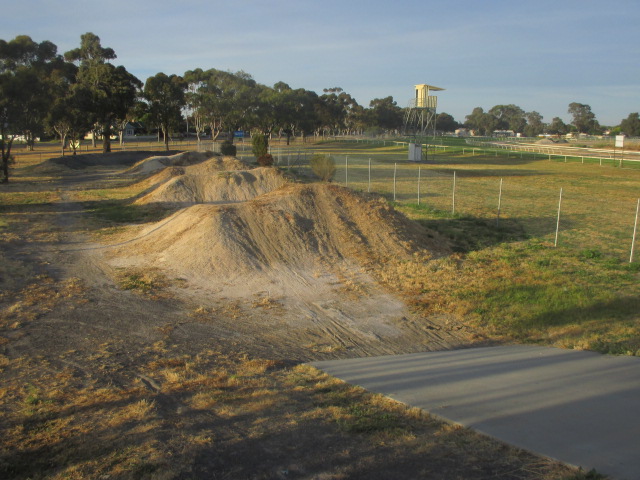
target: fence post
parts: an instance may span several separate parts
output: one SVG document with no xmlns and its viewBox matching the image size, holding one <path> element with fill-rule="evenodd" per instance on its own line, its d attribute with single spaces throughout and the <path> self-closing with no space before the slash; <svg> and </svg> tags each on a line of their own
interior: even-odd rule
<svg viewBox="0 0 640 480">
<path fill-rule="evenodd" d="M 417 195 L 417 202 L 419 206 L 420 204 L 420 192 L 421 174 L 421 167 L 419 164 L 418 172 L 418 176 Z"/>
<path fill-rule="evenodd" d="M 393 187 L 393 200 L 396 201 L 396 183 L 397 167 L 397 163 L 394 163 L 394 168 Z"/>
<path fill-rule="evenodd" d="M 502 192 L 503 180 L 502 178 L 500 179 L 499 190 L 498 206 L 497 215 L 496 226 L 499 226 L 501 207 L 501 202 Z"/>
<path fill-rule="evenodd" d="M 453 178 L 452 197 L 452 215 L 455 215 L 455 203 L 456 183 L 456 171 L 454 171 L 453 174 Z"/>
<path fill-rule="evenodd" d="M 345 187 L 348 187 L 348 154 L 345 158 Z"/>
<path fill-rule="evenodd" d="M 634 250 L 636 237 L 638 221 L 638 217 L 640 212 L 640 198 L 639 198 L 637 203 L 636 214 L 635 218 L 633 235 L 629 263 L 633 263 Z"/>
<path fill-rule="evenodd" d="M 563 190 L 561 187 L 560 192 L 557 217 L 556 230 L 555 236 L 554 247 L 557 247 L 559 229 L 560 217 L 562 200 Z"/>
</svg>

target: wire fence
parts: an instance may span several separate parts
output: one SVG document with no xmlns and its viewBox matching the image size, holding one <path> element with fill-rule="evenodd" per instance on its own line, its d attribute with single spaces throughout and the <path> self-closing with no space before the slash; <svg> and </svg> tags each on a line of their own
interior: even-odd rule
<svg viewBox="0 0 640 480">
<path fill-rule="evenodd" d="M 357 191 L 376 193 L 401 204 L 413 204 L 453 216 L 467 216 L 490 221 L 499 229 L 502 222 L 517 221 L 528 234 L 546 239 L 551 243 L 583 249 L 591 249 L 632 261 L 637 221 L 638 189 L 633 185 L 614 194 L 577 183 L 563 184 L 537 172 L 502 171 L 498 174 L 488 170 L 480 172 L 474 169 L 444 170 L 438 166 L 452 160 L 486 163 L 493 157 L 498 165 L 507 160 L 545 160 L 555 162 L 575 162 L 627 169 L 639 166 L 639 162 L 605 157 L 593 157 L 552 154 L 540 151 L 517 150 L 486 145 L 447 146 L 432 143 L 425 146 L 429 164 L 408 162 L 405 147 L 407 142 L 388 139 L 349 139 L 369 151 L 376 150 L 374 154 L 341 154 L 342 142 L 335 151 L 314 143 L 289 145 L 272 141 L 271 150 L 276 166 L 298 175 L 315 178 L 308 161 L 316 153 L 329 153 L 336 162 L 335 182 Z M 169 146 L 171 150 L 219 150 L 221 143 L 204 140 L 199 143 L 195 141 L 172 141 Z M 165 148 L 161 142 L 129 142 L 123 145 L 113 144 L 113 151 L 156 150 L 161 153 Z M 250 141 L 236 140 L 237 156 L 254 162 Z M 15 152 L 20 154 L 48 156 L 46 148 L 31 152 Z M 84 145 L 79 154 L 100 150 Z M 564 195 L 560 204 L 560 188 Z"/>
<path fill-rule="evenodd" d="M 357 191 L 376 193 L 401 204 L 412 204 L 440 212 L 453 218 L 463 216 L 487 220 L 497 228 L 501 228 L 505 222 L 516 221 L 529 235 L 542 238 L 553 244 L 596 251 L 632 261 L 637 225 L 637 197 L 627 194 L 612 201 L 611 197 L 599 198 L 590 188 L 579 185 L 563 185 L 561 180 L 546 179 L 541 181 L 542 176 L 530 172 L 523 175 L 517 172 L 506 176 L 500 176 L 485 172 L 479 174 L 475 170 L 439 171 L 437 165 L 416 164 L 402 160 L 394 162 L 377 160 L 365 155 L 332 155 L 336 164 L 335 182 Z M 311 178 L 315 177 L 309 162 L 314 150 L 288 151 L 275 156 L 277 166 L 296 174 Z"/>
</svg>

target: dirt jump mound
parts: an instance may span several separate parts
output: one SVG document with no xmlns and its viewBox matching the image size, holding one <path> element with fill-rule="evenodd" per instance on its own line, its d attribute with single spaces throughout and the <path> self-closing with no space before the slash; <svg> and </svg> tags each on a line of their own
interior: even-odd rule
<svg viewBox="0 0 640 480">
<path fill-rule="evenodd" d="M 74 155 L 69 153 L 63 156 L 51 158 L 34 167 L 32 171 L 39 173 L 63 173 L 66 171 L 81 170 L 93 167 L 115 166 L 130 167 L 140 163 L 153 156 L 156 152 L 150 151 L 120 151 L 122 152 L 100 153 L 91 153 Z M 171 152 L 173 156 L 181 155 L 175 152 Z"/>
<path fill-rule="evenodd" d="M 167 167 L 178 166 L 187 166 L 197 164 L 205 161 L 215 156 L 220 159 L 219 154 L 211 152 L 200 152 L 188 151 L 171 155 L 163 156 L 156 156 L 148 157 L 136 163 L 128 170 L 124 173 L 143 174 L 152 174 Z"/>
<path fill-rule="evenodd" d="M 224 203 L 246 201 L 281 187 L 286 181 L 282 174 L 275 169 L 262 167 L 249 170 L 227 170 L 228 167 L 237 167 L 245 165 L 233 164 L 235 159 L 228 159 L 220 161 L 213 159 L 202 164 L 184 168 L 176 167 L 155 175 L 165 177 L 156 179 L 156 188 L 135 201 L 137 204 L 160 203 L 175 205 L 190 205 L 196 203 Z"/>
<path fill-rule="evenodd" d="M 421 227 L 390 207 L 383 199 L 353 192 L 338 186 L 327 184 L 295 185 L 290 184 L 246 202 L 222 205 L 202 204 L 183 209 L 161 222 L 148 228 L 114 253 L 136 259 L 141 262 L 171 270 L 188 278 L 198 277 L 231 281 L 236 278 L 276 269 L 311 269 L 321 266 L 329 266 L 347 260 L 363 265 L 372 262 L 383 262 L 391 258 L 410 258 L 417 250 L 438 256 L 449 252 L 447 243 L 436 234 Z"/>
</svg>

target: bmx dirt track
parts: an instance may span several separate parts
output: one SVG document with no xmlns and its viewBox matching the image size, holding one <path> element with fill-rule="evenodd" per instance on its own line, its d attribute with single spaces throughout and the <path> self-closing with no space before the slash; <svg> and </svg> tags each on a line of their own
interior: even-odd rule
<svg viewBox="0 0 640 480">
<path fill-rule="evenodd" d="M 385 264 L 446 255 L 450 246 L 436 234 L 413 224 L 378 198 L 353 193 L 336 185 L 296 183 L 271 169 L 255 168 L 233 159 L 191 153 L 155 157 L 147 152 L 64 158 L 16 171 L 15 182 L 0 187 L 5 195 L 0 226 L 0 349 L 3 439 L 0 454 L 0 472 L 6 478 L 558 478 L 571 474 L 572 469 L 431 419 L 418 412 L 348 386 L 304 365 L 303 361 L 446 349 L 470 345 L 483 338 L 451 317 L 426 318 L 410 308 L 403 298 L 380 282 L 378 272 Z M 103 215 L 113 198 L 123 199 L 117 204 L 141 216 L 130 224 L 109 222 Z"/>
</svg>

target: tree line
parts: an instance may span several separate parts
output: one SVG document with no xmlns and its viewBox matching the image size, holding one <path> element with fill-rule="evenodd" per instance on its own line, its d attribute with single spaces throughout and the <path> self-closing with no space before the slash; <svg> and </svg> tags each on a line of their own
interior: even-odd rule
<svg viewBox="0 0 640 480">
<path fill-rule="evenodd" d="M 92 33 L 82 34 L 78 48 L 59 54 L 56 45 L 49 41 L 38 43 L 25 34 L 8 41 L 0 40 L 0 143 L 2 158 L 0 181 L 8 182 L 12 143 L 19 138 L 32 149 L 36 138 L 47 134 L 59 137 L 63 146 L 75 151 L 81 140 L 89 133 L 102 137 L 104 153 L 111 151 L 111 136 L 117 134 L 121 135 L 129 122 L 140 122 L 163 137 L 167 150 L 170 136 L 191 126 L 199 140 L 206 132 L 215 139 L 223 132 L 233 132 L 237 130 L 257 130 L 268 135 L 305 136 L 312 134 L 352 134 L 367 131 L 388 131 L 402 127 L 403 111 L 391 97 L 372 100 L 368 109 L 360 106 L 353 97 L 338 87 L 326 88 L 321 95 L 303 88 L 295 89 L 281 81 L 271 87 L 259 84 L 247 73 L 197 69 L 188 71 L 183 75 L 168 75 L 161 72 L 147 79 L 144 84 L 124 67 L 111 64 L 116 57 L 113 49 L 102 46 L 99 37 Z"/>
<path fill-rule="evenodd" d="M 36 138 L 49 134 L 60 138 L 63 150 L 67 147 L 75 152 L 81 140 L 90 132 L 102 138 L 104 152 L 111 151 L 111 135 L 122 135 L 127 123 L 139 122 L 163 138 L 167 150 L 171 134 L 193 129 L 199 141 L 205 133 L 215 139 L 222 133 L 240 130 L 253 130 L 268 135 L 305 138 L 309 135 L 325 135 L 398 132 L 402 129 L 405 111 L 390 96 L 373 100 L 365 108 L 340 87 L 326 88 L 321 94 L 279 82 L 270 87 L 256 82 L 248 73 L 196 68 L 179 75 L 167 75 L 161 72 L 142 82 L 123 67 L 111 64 L 117 57 L 113 49 L 101 45 L 100 38 L 91 32 L 80 37 L 80 46 L 62 54 L 58 53 L 56 45 L 49 41 L 38 43 L 25 34 L 8 41 L 0 40 L 0 146 L 2 153 L 0 181 L 8 181 L 13 140 L 20 139 L 32 148 Z M 529 136 L 545 133 L 562 134 L 571 131 L 600 134 L 603 130 L 588 105 L 570 103 L 568 111 L 574 118 L 568 126 L 558 117 L 546 125 L 538 112 L 525 112 L 517 105 L 497 105 L 486 112 L 479 106 L 460 124 L 448 113 L 440 113 L 435 121 L 439 131 L 449 132 L 463 126 L 488 136 L 497 130 L 509 130 Z M 634 112 L 616 130 L 634 136 L 640 135 L 640 120 Z"/>
<path fill-rule="evenodd" d="M 589 105 L 573 102 L 568 105 L 567 113 L 571 114 L 572 120 L 568 125 L 560 117 L 554 117 L 550 123 L 544 123 L 542 115 L 536 111 L 528 112 L 513 104 L 505 105 L 497 105 L 486 112 L 481 107 L 477 107 L 466 118 L 465 126 L 474 130 L 482 135 L 491 135 L 494 131 L 510 130 L 516 133 L 520 133 L 527 137 L 534 137 L 542 134 L 563 135 L 570 133 L 582 133 L 594 135 L 600 135 L 607 130 L 612 134 L 625 134 L 629 136 L 640 136 L 640 119 L 638 113 L 632 113 L 618 126 L 611 128 L 600 125 Z"/>
</svg>

